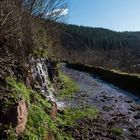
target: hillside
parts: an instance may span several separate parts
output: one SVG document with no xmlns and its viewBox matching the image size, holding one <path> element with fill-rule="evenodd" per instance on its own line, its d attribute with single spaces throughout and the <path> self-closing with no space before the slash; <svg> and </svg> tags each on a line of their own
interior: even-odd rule
<svg viewBox="0 0 140 140">
<path fill-rule="evenodd" d="M 118 85 L 123 85 L 123 87 L 129 87 L 132 91 L 139 90 L 139 83 L 140 79 L 135 75 L 118 74 L 113 71 L 109 72 L 105 69 L 97 68 L 75 64 L 75 70 L 69 66 L 60 62 L 59 60 L 101 67 L 112 68 L 118 69 L 123 71 L 138 72 L 140 63 L 139 58 L 140 54 L 139 47 L 139 32 L 128 32 L 120 33 L 104 29 L 98 29 L 86 27 L 81 27 L 74 25 L 68 25 L 62 24 L 63 17 L 67 12 L 67 6 L 64 0 L 1 0 L 0 3 L 0 140 L 66 140 L 105 139 L 112 140 L 116 139 L 120 140 L 127 139 L 140 139 L 140 112 L 140 99 L 133 93 L 128 93 L 126 89 L 122 90 L 112 85 L 116 80 Z M 95 74 L 102 75 L 108 79 L 113 77 L 112 84 L 97 78 Z M 83 69 L 89 69 L 89 71 L 79 71 L 79 65 Z"/>
<path fill-rule="evenodd" d="M 62 42 L 60 46 L 55 49 L 55 52 L 60 59 L 63 60 L 67 61 L 80 63 L 88 65 L 96 66 L 105 68 L 110 69 L 120 70 L 124 72 L 128 72 L 139 73 L 140 71 L 140 32 L 117 32 L 106 29 L 100 28 L 96 28 L 88 27 L 73 25 L 63 25 L 64 28 L 62 34 L 61 38 Z"/>
<path fill-rule="evenodd" d="M 66 113 L 64 113 L 64 106 L 62 102 L 57 99 L 57 93 L 64 94 L 70 94 L 78 91 L 78 87 L 74 83 L 74 82 L 61 72 L 59 71 L 58 64 L 57 60 L 53 57 L 49 51 L 49 47 L 52 47 L 52 44 L 56 43 L 59 38 L 57 33 L 57 29 L 61 30 L 61 28 L 56 25 L 52 16 L 44 19 L 41 15 L 45 14 L 44 9 L 50 11 L 50 7 L 60 8 L 63 5 L 61 0 L 52 1 L 50 6 L 50 1 L 26 0 L 27 1 L 13 0 L 2 0 L 0 3 L 0 70 L 0 139 L 9 140 L 38 140 L 45 139 L 43 140 L 57 139 L 61 140 L 71 138 L 71 135 L 62 131 L 69 121 L 72 124 L 79 117 L 72 118 L 71 120 L 67 120 L 67 116 L 69 116 L 71 111 L 70 109 L 65 109 Z M 46 8 L 41 6 L 45 3 Z M 87 115 L 86 113 L 80 116 Z M 63 113 L 59 113 L 62 111 Z"/>
</svg>

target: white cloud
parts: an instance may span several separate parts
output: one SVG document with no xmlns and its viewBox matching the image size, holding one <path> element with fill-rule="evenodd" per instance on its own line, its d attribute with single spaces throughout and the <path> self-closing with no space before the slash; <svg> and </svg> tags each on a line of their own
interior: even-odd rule
<svg viewBox="0 0 140 140">
<path fill-rule="evenodd" d="M 46 16 L 50 16 L 54 17 L 58 15 L 60 16 L 64 16 L 67 15 L 69 10 L 68 9 L 68 8 L 63 9 L 65 8 L 61 9 L 56 9 L 51 12 L 46 14 Z"/>
<path fill-rule="evenodd" d="M 60 9 L 61 12 L 59 13 L 62 15 L 67 15 L 69 10 L 68 9 L 68 8 L 64 9 Z"/>
</svg>

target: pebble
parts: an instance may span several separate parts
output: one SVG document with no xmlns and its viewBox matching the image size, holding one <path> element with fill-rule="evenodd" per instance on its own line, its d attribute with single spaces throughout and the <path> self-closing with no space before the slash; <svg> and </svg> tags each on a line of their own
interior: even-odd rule
<svg viewBox="0 0 140 140">
<path fill-rule="evenodd" d="M 140 119 L 140 113 L 138 113 L 133 117 L 136 119 Z"/>
<path fill-rule="evenodd" d="M 128 103 L 132 103 L 134 101 L 130 100 L 124 100 L 124 102 Z"/>
</svg>

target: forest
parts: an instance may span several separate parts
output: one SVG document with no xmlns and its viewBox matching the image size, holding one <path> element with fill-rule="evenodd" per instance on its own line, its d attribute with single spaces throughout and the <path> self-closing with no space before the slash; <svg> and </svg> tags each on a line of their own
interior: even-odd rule
<svg viewBox="0 0 140 140">
<path fill-rule="evenodd" d="M 54 51 L 60 59 L 61 60 L 79 63 L 95 66 L 102 67 L 109 69 L 113 69 L 120 70 L 125 72 L 129 72 L 138 73 L 140 70 L 140 32 L 120 32 L 112 31 L 108 29 L 101 28 L 97 28 L 82 26 L 75 25 L 63 24 L 63 30 L 61 33 L 61 45 L 55 47 Z M 64 51 L 66 53 L 61 53 Z"/>
<path fill-rule="evenodd" d="M 139 73 L 140 69 L 140 32 L 117 32 L 106 29 L 64 24 L 68 8 L 68 4 L 66 0 L 0 0 L 0 140 L 95 140 L 101 139 L 106 140 L 121 140 L 128 139 L 133 140 L 140 139 L 140 126 L 139 122 L 140 116 L 140 101 L 139 96 L 140 78 L 136 75 L 123 74 L 115 73 L 105 69 L 112 69 L 134 73 Z M 74 63 L 75 68 L 70 67 L 70 63 Z M 80 67 L 89 71 L 80 71 Z M 97 78 L 101 75 L 104 79 Z M 68 63 L 61 63 L 63 61 Z"/>
</svg>

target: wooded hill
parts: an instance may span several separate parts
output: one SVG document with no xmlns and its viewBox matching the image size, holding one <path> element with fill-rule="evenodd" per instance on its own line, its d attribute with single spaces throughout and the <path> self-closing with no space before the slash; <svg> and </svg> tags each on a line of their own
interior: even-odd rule
<svg viewBox="0 0 140 140">
<path fill-rule="evenodd" d="M 112 69 L 117 69 L 123 71 L 132 72 L 136 72 L 136 73 L 140 71 L 140 32 L 120 32 L 112 31 L 108 29 L 99 28 L 95 28 L 82 26 L 72 25 L 68 25 L 64 24 L 63 26 L 63 30 L 61 38 L 61 45 L 54 49 L 56 55 L 62 60 L 79 63 L 86 64 L 94 66 L 98 66 L 107 68 Z"/>
</svg>

